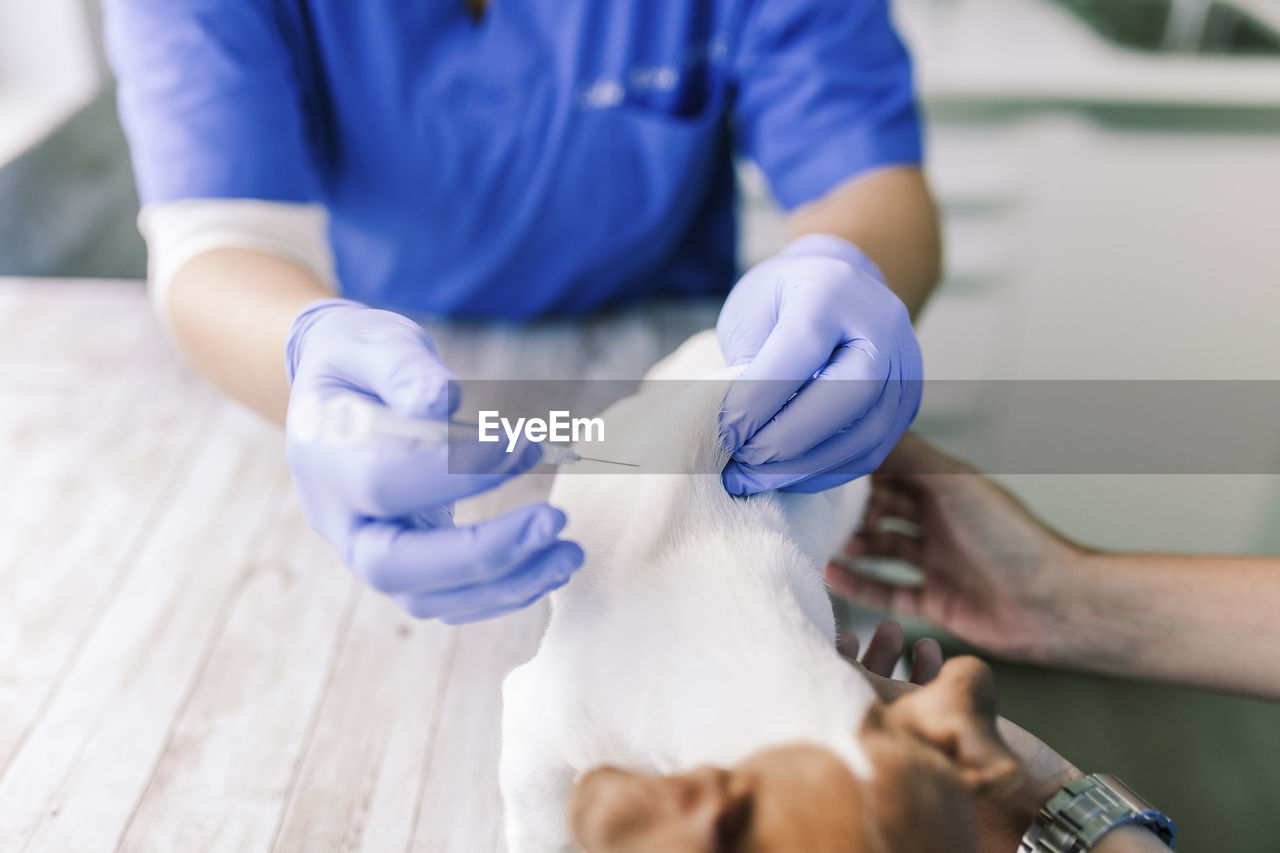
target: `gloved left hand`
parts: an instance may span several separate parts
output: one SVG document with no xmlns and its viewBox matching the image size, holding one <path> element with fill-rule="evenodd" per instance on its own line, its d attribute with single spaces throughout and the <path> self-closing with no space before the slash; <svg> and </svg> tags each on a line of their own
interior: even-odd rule
<svg viewBox="0 0 1280 853">
<path fill-rule="evenodd" d="M 913 421 L 922 399 L 923 359 L 906 307 L 885 283 L 877 267 L 853 244 L 831 235 L 809 235 L 797 239 L 777 255 L 749 270 L 728 295 L 717 322 L 718 340 L 728 365 L 747 365 L 726 396 L 720 423 L 722 443 L 734 454 L 722 475 L 725 488 L 732 494 L 745 495 L 772 489 L 812 492 L 831 488 L 877 469 Z"/>
</svg>

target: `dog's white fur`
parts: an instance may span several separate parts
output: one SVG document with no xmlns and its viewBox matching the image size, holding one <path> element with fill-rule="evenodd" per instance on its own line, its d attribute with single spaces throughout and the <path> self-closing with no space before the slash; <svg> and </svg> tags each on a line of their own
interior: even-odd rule
<svg viewBox="0 0 1280 853">
<path fill-rule="evenodd" d="M 565 535 L 583 544 L 587 562 L 568 585 L 552 596 L 552 619 L 535 658 L 509 674 L 505 684 L 501 773 L 509 853 L 540 853 L 570 848 L 565 808 L 578 775 L 603 764 L 650 772 L 679 773 L 704 764 L 728 767 L 766 746 L 802 741 L 824 746 L 845 759 L 854 773 L 867 778 L 872 770 L 856 734 L 874 695 L 871 686 L 834 651 L 835 622 L 822 580 L 822 566 L 859 515 L 868 490 L 862 481 L 817 496 L 774 492 L 740 500 L 725 493 L 717 474 L 610 474 L 581 469 L 557 477 L 550 499 L 570 517 Z M 649 379 L 704 379 L 698 382 L 653 382 L 606 412 L 611 452 L 639 462 L 652 471 L 719 471 L 724 460 L 717 433 L 718 412 L 735 371 L 725 368 L 713 333 L 702 333 L 650 371 Z"/>
</svg>

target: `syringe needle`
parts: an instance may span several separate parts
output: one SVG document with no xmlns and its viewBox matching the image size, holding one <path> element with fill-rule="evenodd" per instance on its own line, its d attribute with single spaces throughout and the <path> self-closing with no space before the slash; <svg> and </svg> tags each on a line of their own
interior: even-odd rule
<svg viewBox="0 0 1280 853">
<path fill-rule="evenodd" d="M 582 456 L 575 454 L 578 460 L 629 467 L 636 468 L 640 467 L 638 464 L 613 460 L 610 460 L 586 456 Z"/>
</svg>

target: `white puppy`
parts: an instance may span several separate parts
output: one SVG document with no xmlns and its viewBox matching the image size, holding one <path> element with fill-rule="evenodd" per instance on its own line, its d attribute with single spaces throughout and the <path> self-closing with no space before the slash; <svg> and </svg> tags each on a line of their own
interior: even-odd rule
<svg viewBox="0 0 1280 853">
<path fill-rule="evenodd" d="M 552 618 L 535 658 L 510 673 L 504 685 L 502 788 L 510 853 L 546 853 L 570 849 L 573 835 L 588 850 L 715 850 L 727 832 L 755 832 L 756 849 L 801 849 L 765 845 L 764 834 L 774 831 L 793 840 L 804 836 L 803 802 L 775 809 L 774 828 L 765 827 L 761 803 L 754 803 L 755 821 L 744 819 L 733 797 L 764 796 L 762 778 L 776 781 L 770 803 L 856 789 L 855 780 L 871 780 L 879 763 L 862 742 L 868 711 L 879 704 L 869 680 L 836 653 L 834 616 L 821 577 L 825 561 L 856 521 L 868 493 L 864 481 L 818 495 L 772 493 L 741 500 L 725 493 L 717 474 L 609 473 L 582 469 L 556 477 L 551 499 L 569 515 L 566 535 L 582 544 L 587 562 L 570 583 L 552 596 Z M 696 336 L 651 371 L 649 379 L 704 379 L 697 382 L 652 382 L 605 413 L 612 454 L 656 471 L 718 472 L 726 459 L 718 438 L 718 413 L 734 371 L 725 368 L 712 332 Z M 566 810 L 583 773 L 604 765 L 621 768 L 577 804 L 572 833 Z M 806 848 L 850 849 L 853 829 L 817 826 Z M 714 777 L 687 773 L 697 767 L 753 767 L 749 782 L 734 783 L 729 773 Z M 801 744 L 800 752 L 778 750 L 758 767 L 749 761 L 764 748 Z M 804 767 L 803 781 L 784 781 Z M 812 782 L 823 794 L 803 790 Z"/>
</svg>

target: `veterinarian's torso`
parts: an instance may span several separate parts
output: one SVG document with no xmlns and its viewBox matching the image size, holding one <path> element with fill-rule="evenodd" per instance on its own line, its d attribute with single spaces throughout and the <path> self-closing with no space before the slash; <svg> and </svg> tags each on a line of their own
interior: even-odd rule
<svg viewBox="0 0 1280 853">
<path fill-rule="evenodd" d="M 765 121 L 759 100 L 795 101 L 796 66 L 825 46 L 809 44 L 835 28 L 853 64 L 870 58 L 879 92 L 852 92 L 844 105 L 853 116 L 862 98 L 877 123 L 894 125 L 884 134 L 859 131 L 851 146 L 866 136 L 869 151 L 898 146 L 909 160 L 915 133 L 908 67 L 879 0 L 491 0 L 481 21 L 474 21 L 460 0 L 195 0 L 167 13 L 181 33 L 153 33 L 183 79 L 159 100 L 166 109 L 191 115 L 167 153 L 184 161 L 187 184 L 139 156 L 145 200 L 201 196 L 243 196 L 327 204 L 339 274 L 347 295 L 373 303 L 431 313 L 510 316 L 585 311 L 654 292 L 722 292 L 734 277 L 733 186 L 728 115 L 733 105 L 740 144 L 756 158 L 797 128 L 784 112 Z M 792 184 L 833 184 L 844 175 L 810 175 L 783 162 L 771 177 Z M 830 113 L 831 97 L 817 82 L 795 115 Z M 134 141 L 151 117 L 124 92 L 121 101 Z M 746 77 L 755 74 L 752 113 L 742 116 L 737 103 Z M 300 137 L 301 159 L 278 152 L 291 136 Z M 181 136 L 193 124 L 207 129 L 199 141 Z M 779 195 L 813 195 L 801 186 L 782 187 Z M 883 113 L 902 113 L 902 88 L 907 90 L 907 121 Z M 859 164 L 831 163 L 836 173 Z"/>
</svg>

